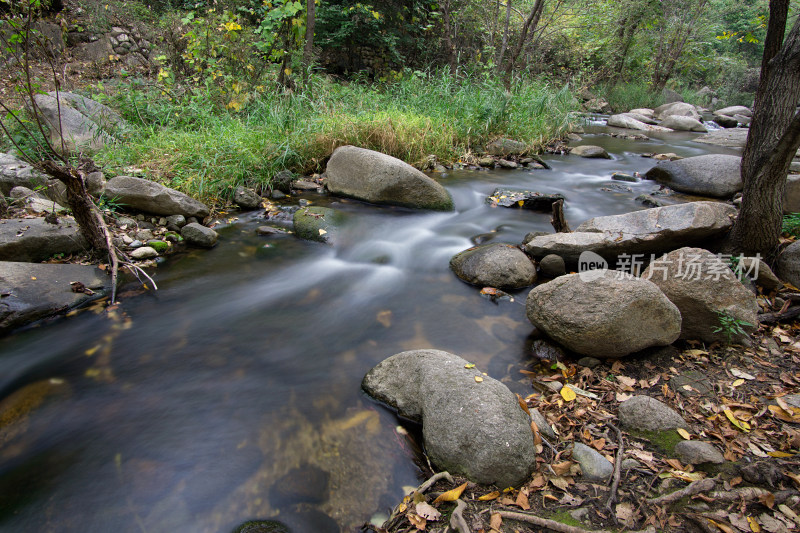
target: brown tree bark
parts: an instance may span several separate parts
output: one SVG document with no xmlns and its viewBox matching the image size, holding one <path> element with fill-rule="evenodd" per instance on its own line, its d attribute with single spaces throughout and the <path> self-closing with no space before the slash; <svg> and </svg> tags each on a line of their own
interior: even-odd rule
<svg viewBox="0 0 800 533">
<path fill-rule="evenodd" d="M 508 44 L 510 26 L 510 22 L 512 7 L 511 0 L 506 0 L 506 12 L 504 30 L 502 38 L 501 48 L 497 56 L 497 60 L 496 60 L 498 71 L 499 73 L 502 67 Z"/>
<path fill-rule="evenodd" d="M 457 70 L 457 59 L 456 48 L 453 40 L 451 19 L 450 0 L 446 0 L 442 5 L 442 9 L 445 43 L 447 51 L 448 64 L 450 68 L 451 74 L 455 74 Z"/>
<path fill-rule="evenodd" d="M 307 0 L 307 15 L 305 41 L 303 56 L 303 82 L 304 88 L 308 88 L 308 71 L 311 66 L 313 58 L 314 35 L 315 25 L 315 0 Z"/>
<path fill-rule="evenodd" d="M 529 32 L 535 30 L 541 18 L 544 7 L 545 0 L 536 0 L 536 1 L 529 15 L 524 22 L 520 35 L 515 46 L 506 62 L 505 68 L 504 83 L 507 90 L 510 89 L 515 63 L 523 49 Z"/>
<path fill-rule="evenodd" d="M 742 158 L 743 197 L 740 212 L 731 234 L 731 240 L 735 251 L 747 254 L 760 254 L 768 259 L 774 257 L 778 249 L 783 210 L 783 196 L 789 166 L 800 144 L 800 115 L 795 114 L 800 97 L 800 16 L 796 19 L 786 41 L 782 39 L 786 24 L 789 0 L 770 0 L 770 17 L 760 80 L 756 96 L 752 120 Z"/>
</svg>

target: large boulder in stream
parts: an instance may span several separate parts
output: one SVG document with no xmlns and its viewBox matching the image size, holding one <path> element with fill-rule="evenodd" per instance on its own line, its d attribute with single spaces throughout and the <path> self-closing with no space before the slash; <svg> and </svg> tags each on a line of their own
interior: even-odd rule
<svg viewBox="0 0 800 533">
<path fill-rule="evenodd" d="M 491 287 L 509 290 L 522 288 L 532 285 L 537 279 L 536 269 L 529 257 L 516 246 L 510 244 L 492 243 L 471 248 L 456 255 L 450 260 L 450 267 L 456 275 L 465 282 L 484 287 Z"/>
<path fill-rule="evenodd" d="M 737 277 L 720 256 L 699 248 L 684 247 L 673 251 L 653 261 L 642 274 L 642 278 L 647 279 L 657 285 L 670 301 L 678 307 L 683 318 L 680 337 L 689 340 L 697 340 L 709 343 L 715 342 L 744 341 L 756 327 L 758 306 L 755 296 Z M 739 324 L 744 333 L 726 332 L 722 322 L 725 316 Z"/>
<path fill-rule="evenodd" d="M 503 383 L 482 374 L 465 360 L 453 354 L 436 350 L 415 350 L 396 354 L 381 362 L 367 373 L 362 382 L 363 389 L 372 397 L 396 409 L 399 415 L 421 424 L 425 448 L 433 464 L 439 469 L 462 475 L 477 483 L 494 484 L 500 487 L 517 486 L 527 480 L 537 463 L 529 416 L 521 408 L 514 394 Z"/>
<path fill-rule="evenodd" d="M 335 150 L 327 164 L 327 187 L 331 193 L 354 198 L 374 203 L 435 210 L 453 210 L 452 198 L 442 185 L 413 167 L 398 159 L 372 150 L 351 146 L 342 146 Z"/>
<path fill-rule="evenodd" d="M 62 146 L 62 138 L 67 151 L 84 150 L 97 150 L 101 148 L 107 143 L 113 141 L 115 134 L 127 127 L 126 123 L 119 114 L 104 105 L 74 93 L 66 92 L 59 92 L 57 99 L 55 91 L 45 94 L 39 94 L 34 97 L 36 104 L 49 131 L 51 144 L 58 150 Z"/>
<path fill-rule="evenodd" d="M 567 263 L 576 264 L 581 253 L 585 251 L 592 251 L 613 262 L 621 254 L 639 254 L 662 253 L 687 244 L 699 244 L 726 234 L 732 226 L 737 212 L 734 206 L 718 202 L 691 202 L 687 203 L 642 210 L 624 214 L 592 218 L 584 222 L 571 233 L 559 233 L 532 237 L 524 243 L 523 248 L 529 255 L 538 258 L 551 254 L 560 255 Z"/>
<path fill-rule="evenodd" d="M 105 195 L 110 198 L 115 198 L 116 202 L 126 207 L 157 215 L 182 215 L 187 218 L 192 217 L 203 218 L 211 213 L 209 207 L 185 194 L 155 182 L 145 179 L 129 176 L 118 176 L 107 181 L 105 189 Z"/>
<path fill-rule="evenodd" d="M 661 126 L 667 128 L 674 130 L 707 133 L 708 131 L 706 127 L 698 120 L 691 117 L 671 115 L 664 118 L 661 123 Z"/>
<path fill-rule="evenodd" d="M 690 117 L 699 120 L 701 118 L 700 114 L 695 106 L 691 104 L 682 102 L 675 102 L 671 103 L 667 103 L 654 109 L 654 118 L 661 120 L 669 116 L 681 116 Z"/>
<path fill-rule="evenodd" d="M 677 340 L 681 330 L 681 315 L 677 308 L 653 283 L 622 272 L 607 270 L 561 276 L 530 291 L 526 305 L 527 316 L 531 323 L 559 343 L 571 350 L 584 355 L 603 358 L 617 358 L 653 346 L 666 346 Z"/>
<path fill-rule="evenodd" d="M 745 117 L 752 117 L 752 111 L 748 107 L 742 106 L 731 106 L 716 110 L 715 113 L 726 116 L 732 117 L 735 115 L 741 115 Z"/>
<path fill-rule="evenodd" d="M 741 158 L 733 155 L 710 154 L 699 156 L 690 157 L 675 161 L 664 161 L 660 162 L 646 173 L 645 177 L 662 183 L 674 190 L 681 192 L 704 196 L 720 198 L 730 198 L 736 193 L 741 191 L 743 186 L 741 176 Z"/>
<path fill-rule="evenodd" d="M 640 120 L 634 115 L 624 113 L 610 116 L 607 121 L 608 126 L 635 130 L 648 131 L 669 131 L 663 127 L 650 125 Z"/>
<path fill-rule="evenodd" d="M 108 275 L 94 266 L 70 264 L 35 264 L 24 262 L 5 262 L 0 262 L 0 334 L 4 334 L 16 328 L 37 320 L 65 312 L 88 301 L 102 296 L 111 287 Z"/>
</svg>

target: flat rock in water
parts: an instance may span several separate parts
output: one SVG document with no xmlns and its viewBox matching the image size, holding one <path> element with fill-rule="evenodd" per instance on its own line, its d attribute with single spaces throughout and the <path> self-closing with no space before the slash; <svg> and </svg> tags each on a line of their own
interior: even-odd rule
<svg viewBox="0 0 800 533">
<path fill-rule="evenodd" d="M 576 264 L 582 251 L 592 251 L 614 262 L 620 254 L 643 254 L 661 252 L 686 244 L 697 244 L 728 233 L 737 212 L 734 206 L 718 202 L 690 202 L 616 215 L 593 218 L 579 225 L 573 233 L 558 233 L 532 237 L 523 244 L 525 251 L 533 257 L 540 258 L 552 253 L 560 256 L 568 263 Z"/>
<path fill-rule="evenodd" d="M 293 225 L 295 234 L 302 239 L 326 243 L 334 243 L 338 230 L 344 219 L 344 215 L 336 210 L 329 208 L 314 206 L 298 209 L 293 215 Z"/>
<path fill-rule="evenodd" d="M 536 466 L 536 456 L 529 416 L 521 408 L 515 396 L 505 385 L 473 368 L 466 368 L 468 362 L 458 356 L 438 350 L 416 350 L 397 354 L 383 361 L 369 371 L 362 382 L 363 389 L 371 396 L 397 409 L 399 415 L 422 424 L 422 432 L 426 450 L 433 464 L 440 470 L 446 470 L 453 474 L 460 474 L 477 483 L 494 484 L 501 487 L 516 486 L 526 481 Z"/>
<path fill-rule="evenodd" d="M 57 254 L 68 254 L 80 253 L 88 249 L 88 245 L 79 231 L 78 225 L 71 217 L 59 217 L 59 224 L 50 224 L 42 218 L 0 220 L 0 261 L 23 261 L 34 262 L 43 261 Z"/>
<path fill-rule="evenodd" d="M 106 273 L 93 266 L 69 264 L 35 264 L 23 262 L 12 262 L 2 261 L 0 265 L 0 333 L 6 333 L 16 328 L 37 320 L 65 312 L 86 302 L 104 295 L 110 288 L 110 279 Z M 77 282 L 86 288 L 85 292 L 73 292 L 72 282 Z"/>
<path fill-rule="evenodd" d="M 742 115 L 746 117 L 752 117 L 752 111 L 748 107 L 742 106 L 730 106 L 717 110 L 715 113 L 722 115 L 733 117 L 735 115 Z"/>
<path fill-rule="evenodd" d="M 128 176 L 117 176 L 106 183 L 105 195 L 110 198 L 115 198 L 118 203 L 126 207 L 157 215 L 182 215 L 187 218 L 192 217 L 203 218 L 210 213 L 209 207 L 185 194 L 150 180 Z"/>
<path fill-rule="evenodd" d="M 677 444 L 674 450 L 677 457 L 683 464 L 697 465 L 706 463 L 721 464 L 726 462 L 721 452 L 711 444 L 703 441 L 682 441 Z"/>
<path fill-rule="evenodd" d="M 558 343 L 579 354 L 604 358 L 618 358 L 649 347 L 670 345 L 680 336 L 681 317 L 677 307 L 667 299 L 654 283 L 614 270 L 593 273 L 591 278 L 578 274 L 565 275 L 531 289 L 526 302 L 526 314 L 531 323 Z"/>
<path fill-rule="evenodd" d="M 727 129 L 716 130 L 704 135 L 693 139 L 693 141 L 708 144 L 725 147 L 736 148 L 744 148 L 749 130 L 746 128 L 729 128 Z"/>
<path fill-rule="evenodd" d="M 535 266 L 528 256 L 517 247 L 509 244 L 494 243 L 477 246 L 459 253 L 450 260 L 450 267 L 459 278 L 469 283 L 483 287 L 493 287 L 507 290 L 523 288 L 532 285 L 536 280 L 537 276 Z"/>
<path fill-rule="evenodd" d="M 344 146 L 336 149 L 329 160 L 327 167 L 327 186 L 331 193 L 355 198 L 374 203 L 416 208 L 448 211 L 453 209 L 453 200 L 442 185 L 405 162 L 385 154 L 352 146 Z"/>
<path fill-rule="evenodd" d="M 707 133 L 708 131 L 706 127 L 698 120 L 691 117 L 671 115 L 664 117 L 660 125 L 673 130 L 697 132 Z"/>
<path fill-rule="evenodd" d="M 633 429 L 649 431 L 660 431 L 680 428 L 689 429 L 686 421 L 673 409 L 656 399 L 643 395 L 636 395 L 619 404 L 619 420 L 623 426 Z"/>
<path fill-rule="evenodd" d="M 664 161 L 660 162 L 646 173 L 645 177 L 659 182 L 676 191 L 705 196 L 720 198 L 730 198 L 736 193 L 741 191 L 743 187 L 741 175 L 741 158 L 737 156 L 713 154 L 690 157 L 675 161 Z"/>
<path fill-rule="evenodd" d="M 573 444 L 572 453 L 572 458 L 580 464 L 582 473 L 582 477 L 589 481 L 598 482 L 605 482 L 612 476 L 614 468 L 612 464 L 607 459 L 594 449 L 581 443 L 577 442 Z"/>
<path fill-rule="evenodd" d="M 562 194 L 548 194 L 526 190 L 499 189 L 499 188 L 494 190 L 491 196 L 487 197 L 486 202 L 493 206 L 512 207 L 541 211 L 550 212 L 552 208 L 552 204 L 559 200 L 566 200 Z"/>
<path fill-rule="evenodd" d="M 703 249 L 684 247 L 655 259 L 642 274 L 642 278 L 647 279 L 656 284 L 671 302 L 677 306 L 682 316 L 681 339 L 709 342 L 744 342 L 757 325 L 758 305 L 754 294 L 742 284 L 740 280 L 720 257 Z M 726 332 L 721 319 L 721 313 L 738 322 L 741 332 Z"/>
<path fill-rule="evenodd" d="M 588 158 L 598 158 L 611 159 L 611 157 L 606 150 L 601 147 L 593 145 L 582 145 L 572 148 L 570 153 L 581 157 Z"/>
</svg>

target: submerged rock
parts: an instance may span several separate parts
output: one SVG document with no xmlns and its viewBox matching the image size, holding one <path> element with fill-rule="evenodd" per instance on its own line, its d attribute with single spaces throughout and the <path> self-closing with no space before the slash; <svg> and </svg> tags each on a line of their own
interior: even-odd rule
<svg viewBox="0 0 800 533">
<path fill-rule="evenodd" d="M 344 146 L 336 149 L 327 164 L 327 186 L 331 193 L 356 198 L 369 202 L 415 208 L 439 210 L 453 210 L 452 198 L 442 185 L 406 163 L 388 155 L 354 146 Z"/>
<path fill-rule="evenodd" d="M 268 520 L 256 520 L 254 521 L 249 521 L 237 527 L 232 533 L 291 533 L 289 529 L 279 522 Z"/>
<path fill-rule="evenodd" d="M 541 211 L 550 212 L 552 208 L 552 204 L 559 200 L 566 200 L 562 194 L 549 194 L 526 190 L 519 190 L 496 188 L 490 196 L 486 198 L 486 202 L 493 206 L 512 207 Z"/>
<path fill-rule="evenodd" d="M 683 339 L 707 342 L 745 341 L 756 327 L 758 307 L 754 294 L 744 286 L 728 266 L 719 256 L 699 248 L 684 247 L 673 251 L 653 261 L 641 276 L 656 284 L 671 302 L 677 306 L 683 318 L 680 335 Z M 727 315 L 737 322 L 744 333 L 732 332 L 729 338 L 721 321 L 721 314 Z"/>
<path fill-rule="evenodd" d="M 677 307 L 667 299 L 654 283 L 617 271 L 607 271 L 603 273 L 592 273 L 591 279 L 581 274 L 566 275 L 532 289 L 527 297 L 526 308 L 527 316 L 531 323 L 563 346 L 580 354 L 605 358 L 617 358 L 653 346 L 669 345 L 680 336 L 681 317 Z"/>
<path fill-rule="evenodd" d="M 509 290 L 522 288 L 532 285 L 536 280 L 536 269 L 532 262 L 525 253 L 515 246 L 509 244 L 496 243 L 477 246 L 464 251 L 454 256 L 450 261 L 450 267 L 459 278 L 469 283 L 485 287 L 491 287 Z"/>
<path fill-rule="evenodd" d="M 432 462 L 439 469 L 462 475 L 477 483 L 495 484 L 502 487 L 515 486 L 525 482 L 535 467 L 535 451 L 529 417 L 519 405 L 517 399 L 505 385 L 473 368 L 466 368 L 468 361 L 449 353 L 436 350 L 416 350 L 397 354 L 383 361 L 367 373 L 362 383 L 363 389 L 373 397 L 397 409 L 399 415 L 422 424 L 422 432 L 426 450 Z"/>
<path fill-rule="evenodd" d="M 655 180 L 668 186 L 675 191 L 720 198 L 730 198 L 736 193 L 741 191 L 743 186 L 741 176 L 741 158 L 737 156 L 713 154 L 685 158 L 677 161 L 668 161 L 660 162 L 645 174 L 645 178 Z"/>
<path fill-rule="evenodd" d="M 299 209 L 294 213 L 293 218 L 294 231 L 297 236 L 303 239 L 326 243 L 334 241 L 338 228 L 342 223 L 345 217 L 339 212 L 330 208 L 312 206 Z"/>
</svg>

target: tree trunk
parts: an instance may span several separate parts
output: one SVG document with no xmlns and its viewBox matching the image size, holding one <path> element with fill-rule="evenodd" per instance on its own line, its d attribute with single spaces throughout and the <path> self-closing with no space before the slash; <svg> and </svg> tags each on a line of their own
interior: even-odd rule
<svg viewBox="0 0 800 533">
<path fill-rule="evenodd" d="M 514 65 L 524 46 L 529 32 L 535 30 L 541 17 L 543 11 L 545 0 L 536 0 L 536 1 L 528 17 L 524 22 L 520 36 L 506 63 L 504 81 L 506 89 L 510 89 L 513 73 Z"/>
<path fill-rule="evenodd" d="M 453 39 L 450 12 L 450 0 L 446 0 L 442 6 L 445 39 L 445 43 L 447 50 L 448 63 L 450 67 L 450 72 L 454 75 L 457 69 L 457 61 L 456 48 Z"/>
<path fill-rule="evenodd" d="M 303 84 L 304 88 L 308 89 L 308 71 L 311 67 L 313 55 L 315 20 L 315 0 L 307 0 L 307 15 L 305 39 L 305 43 L 303 55 Z"/>
<path fill-rule="evenodd" d="M 498 73 L 502 68 L 503 62 L 506 52 L 508 46 L 508 42 L 510 27 L 510 20 L 512 7 L 511 0 L 506 0 L 506 13 L 504 30 L 502 39 L 501 48 L 497 57 L 496 64 L 497 62 Z"/>
<path fill-rule="evenodd" d="M 747 254 L 760 254 L 768 259 L 774 257 L 778 248 L 781 229 L 784 191 L 789 165 L 800 144 L 800 115 L 796 115 L 796 108 L 800 99 L 800 16 L 796 20 L 784 44 L 782 39 L 786 24 L 789 0 L 771 0 L 770 5 L 770 17 L 759 85 L 756 96 L 752 120 L 742 158 L 743 199 L 739 215 L 731 234 L 731 240 L 736 251 Z"/>
</svg>

